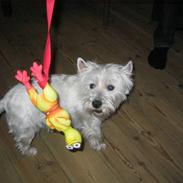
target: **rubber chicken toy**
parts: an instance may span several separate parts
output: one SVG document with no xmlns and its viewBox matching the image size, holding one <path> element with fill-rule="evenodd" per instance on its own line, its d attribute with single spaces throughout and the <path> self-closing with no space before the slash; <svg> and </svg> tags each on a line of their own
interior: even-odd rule
<svg viewBox="0 0 183 183">
<path fill-rule="evenodd" d="M 58 96 L 56 92 L 50 85 L 48 82 L 48 77 L 42 73 L 42 65 L 38 65 L 35 61 L 30 69 L 32 73 L 32 76 L 37 80 L 39 85 L 42 89 L 42 93 L 38 94 L 34 87 L 30 84 L 30 78 L 25 70 L 23 71 L 18 70 L 16 75 L 15 78 L 25 86 L 27 90 L 30 99 L 34 105 L 36 107 L 46 115 L 46 123 L 49 128 L 54 129 L 60 132 L 63 132 L 65 136 L 66 148 L 71 151 L 75 150 L 80 149 L 82 141 L 82 139 L 80 133 L 75 129 L 71 127 L 71 120 L 69 115 L 67 111 L 60 107 L 58 100 Z"/>
</svg>

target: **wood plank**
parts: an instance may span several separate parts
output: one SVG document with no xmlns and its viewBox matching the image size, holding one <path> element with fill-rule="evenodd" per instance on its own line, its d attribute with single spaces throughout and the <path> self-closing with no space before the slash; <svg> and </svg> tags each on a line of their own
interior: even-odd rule
<svg viewBox="0 0 183 183">
<path fill-rule="evenodd" d="M 57 162 L 45 143 L 41 140 L 37 140 L 33 143 L 38 147 L 39 154 L 35 157 L 27 157 L 23 156 L 18 152 L 14 146 L 14 142 L 11 136 L 7 133 L 8 129 L 7 129 L 6 125 L 3 125 L 0 130 L 3 131 L 0 136 L 3 136 L 4 143 L 7 144 L 7 148 L 11 153 L 11 162 L 20 176 L 24 182 L 60 182 L 61 179 L 64 182 L 70 182 L 70 180 L 65 173 L 62 168 Z M 5 34 L 6 32 L 5 28 L 1 31 L 4 33 L 0 35 L 2 39 L 1 49 L 3 54 L 6 55 L 7 62 L 10 66 L 11 69 L 17 69 L 17 66 L 21 66 L 25 68 L 29 68 L 31 66 L 27 63 L 32 63 L 32 53 L 34 54 L 33 48 L 29 50 L 29 44 L 35 46 L 29 42 L 22 44 L 20 44 L 30 38 L 26 37 L 21 37 L 25 34 L 20 32 L 20 37 L 16 35 L 16 31 L 20 31 L 20 26 L 14 24 L 14 28 L 18 27 L 15 32 L 10 34 L 9 37 Z M 10 81 L 15 81 L 14 78 L 10 76 L 10 72 L 6 72 L 5 78 L 7 75 Z M 40 46 L 36 50 L 42 50 Z M 23 59 L 24 56 L 28 62 Z M 23 25 L 21 21 L 19 25 Z M 10 24 L 6 25 L 6 29 Z M 11 59 L 15 57 L 15 61 Z M 24 54 L 21 54 L 23 50 Z M 1 72 L 2 74 L 5 72 Z"/>
<path fill-rule="evenodd" d="M 67 151 L 64 147 L 63 137 L 59 135 L 54 134 L 48 138 L 47 134 L 43 134 L 42 139 L 43 137 L 45 141 L 54 155 L 57 160 L 62 166 L 65 172 L 67 172 L 68 176 L 71 178 L 72 182 L 120 182 L 106 165 L 103 161 L 99 156 L 100 152 L 98 153 L 93 150 L 86 147 L 84 151 L 83 152 L 71 153 Z"/>
<path fill-rule="evenodd" d="M 14 81 L 12 81 L 11 77 L 13 77 L 12 73 L 10 68 L 6 62 L 6 61 L 1 55 L 0 53 L 0 58 L 1 62 L 0 67 L 0 80 L 2 81 L 0 87 L 0 96 L 3 96 L 11 87 L 14 83 Z"/>
<path fill-rule="evenodd" d="M 178 121 L 179 123 L 180 121 L 180 117 Z M 175 175 L 170 175 L 173 177 Z M 182 101 L 181 95 L 180 98 Z M 156 81 L 158 80 L 154 80 L 154 82 Z M 77 28 L 73 29 L 76 30 L 76 29 Z M 181 136 L 180 136 L 181 138 L 183 137 Z M 180 178 L 182 177 L 180 176 L 179 176 Z M 145 69 L 147 68 L 142 68 Z M 171 76 L 170 78 L 172 79 Z M 80 18 L 80 20 L 81 20 L 81 19 Z M 88 24 L 87 23 L 87 25 L 88 25 Z M 73 27 L 73 26 L 72 25 L 72 27 Z M 83 36 L 83 33 L 82 34 Z M 139 70 L 139 72 L 140 72 L 140 71 Z M 167 76 L 166 75 L 166 77 L 167 77 Z M 152 78 L 151 77 L 151 79 L 152 79 Z M 152 88 L 151 89 L 152 91 Z M 168 98 L 168 97 L 167 96 L 167 98 Z M 157 173 L 157 172 L 156 171 L 156 173 Z M 179 173 L 178 172 L 178 174 L 179 174 Z M 171 179 L 171 178 L 170 177 L 170 179 Z"/>
<path fill-rule="evenodd" d="M 7 134 L 8 129 L 6 125 L 2 124 L 0 126 L 0 130 L 1 134 L 0 135 L 3 140 L 4 146 L 8 155 L 10 163 L 11 161 L 11 166 L 15 168 L 22 180 L 24 182 L 60 182 L 61 179 L 64 183 L 70 182 L 69 178 L 67 176 L 63 170 L 53 156 L 46 145 L 38 138 L 36 138 L 33 144 L 34 145 L 38 148 L 38 155 L 34 157 L 22 156 L 17 150 L 15 146 L 15 143 L 11 135 Z"/>
<path fill-rule="evenodd" d="M 23 182 L 21 178 L 16 170 L 16 167 L 15 169 L 14 164 L 12 164 L 11 159 L 11 154 L 8 150 L 6 145 L 4 143 L 1 137 L 0 140 L 0 179 L 2 182 L 13 183 L 19 183 Z"/>
<path fill-rule="evenodd" d="M 57 182 L 61 181 L 66 182 L 138 182 L 181 182 L 183 177 L 182 149 L 183 129 L 182 119 L 183 103 L 182 90 L 180 86 L 183 76 L 180 61 L 180 55 L 173 49 L 169 54 L 170 61 L 169 65 L 165 71 L 157 71 L 152 69 L 147 65 L 146 60 L 152 44 L 152 37 L 153 25 L 148 24 L 146 17 L 143 19 L 141 13 L 128 6 L 122 8 L 120 21 L 114 20 L 111 27 L 104 29 L 101 21 L 97 16 L 94 10 L 90 11 L 80 8 L 73 10 L 69 9 L 64 12 L 61 26 L 57 33 L 52 32 L 54 44 L 58 47 L 55 57 L 55 73 L 75 73 L 76 59 L 79 56 L 90 59 L 97 58 L 99 63 L 113 62 L 116 63 L 126 63 L 131 56 L 134 60 L 136 69 L 135 76 L 135 80 L 136 86 L 129 100 L 118 112 L 113 118 L 108 120 L 104 126 L 104 133 L 107 149 L 102 152 L 96 152 L 85 145 L 84 151 L 71 154 L 65 149 L 63 136 L 56 133 L 50 135 L 46 132 L 41 133 L 40 137 L 35 139 L 34 144 L 39 149 L 39 154 L 35 157 L 23 157 L 16 151 L 12 137 L 8 135 L 6 125 L 0 123 L 0 135 L 3 151 L 0 155 L 3 166 L 0 167 L 7 169 L 11 166 L 12 177 L 8 177 L 8 181 L 12 182 L 14 176 L 16 181 L 29 182 Z M 3 26 L 0 32 L 0 38 L 2 41 L 0 44 L 0 56 L 6 69 L 0 69 L 0 80 L 3 81 L 9 75 L 7 80 L 2 84 L 0 93 L 4 93 L 8 86 L 15 82 L 12 76 L 12 71 L 15 71 L 18 65 L 28 69 L 34 58 L 42 58 L 46 31 L 45 26 L 45 18 L 40 14 L 44 14 L 43 7 L 39 3 L 29 7 L 36 11 L 32 19 L 28 12 L 17 12 L 13 18 L 8 22 L 0 20 Z M 21 8 L 19 3 L 16 10 L 23 8 L 28 9 L 24 3 Z M 13 30 L 7 34 L 7 30 L 11 30 L 11 25 Z M 3 181 L 6 177 L 3 174 Z M 6 121 L 1 118 L 1 121 Z"/>
<path fill-rule="evenodd" d="M 155 29 L 155 25 L 157 24 L 150 24 L 149 21 L 148 15 L 145 17 L 140 15 L 134 11 L 132 10 L 130 6 L 124 6 L 121 6 L 121 11 L 119 12 L 123 12 L 122 14 L 116 11 L 112 11 L 113 14 L 123 22 L 126 24 L 131 26 L 131 29 L 128 30 L 133 32 L 135 29 L 135 35 L 139 35 L 137 36 L 141 39 L 139 40 L 141 44 L 142 45 L 144 45 L 140 48 L 148 48 L 148 53 L 153 46 L 152 40 L 153 42 L 153 30 Z M 166 71 L 172 75 L 178 80 L 181 78 L 182 78 L 183 73 L 182 72 L 182 65 L 181 65 L 177 64 L 180 63 L 181 55 L 181 50 L 182 46 L 180 43 L 183 41 L 178 41 L 178 44 L 175 43 L 177 51 L 172 47 L 174 49 L 170 49 L 168 57 L 168 62 Z M 180 34 L 177 34 L 175 37 L 176 40 L 181 40 L 180 39 Z M 143 41 L 145 35 L 146 39 L 146 41 Z M 178 65 L 180 66 L 178 67 L 177 67 Z M 150 43 L 152 44 L 147 44 Z"/>
<path fill-rule="evenodd" d="M 73 163 L 73 159 L 70 164 L 69 163 L 70 167 L 71 170 L 70 171 L 66 169 L 66 170 L 63 171 L 68 172 L 72 172 L 72 170 L 74 170 L 74 173 L 76 172 L 77 173 L 75 170 L 76 170 L 78 165 L 77 164 L 76 162 L 76 168 L 73 169 Z M 55 156 L 59 161 L 60 159 L 60 154 L 63 154 L 62 149 L 61 150 L 59 146 L 56 147 L 59 147 L 59 151 L 61 151 L 61 153 L 55 155 Z M 88 182 L 89 178 L 90 180 L 91 175 L 88 176 L 88 172 L 86 175 L 84 173 L 84 179 L 88 180 L 84 182 Z M 113 183 L 115 179 L 113 176 L 109 176 L 108 179 L 110 182 L 112 179 Z M 49 148 L 50 146 L 53 147 L 51 146 L 53 143 L 52 141 L 50 145 L 49 143 Z M 55 147 L 54 145 L 54 149 L 53 153 L 55 153 Z M 82 178 L 80 177 L 77 179 L 82 180 Z M 68 159 L 66 158 L 62 158 L 64 159 L 68 161 Z M 73 176 L 69 174 L 69 177 L 73 177 Z M 47 143 L 47 141 L 50 142 L 50 140 L 45 140 Z M 62 164 L 62 168 L 64 165 L 65 164 Z M 85 170 L 85 167 L 82 168 Z M 26 44 L 25 42 L 25 46 L 27 46 Z M 117 180 L 114 182 L 118 182 Z M 64 147 L 61 148 L 65 149 Z M 71 153 L 66 152 L 69 154 Z M 79 168 L 78 171 L 80 171 Z M 35 30 L 34 28 L 33 31 Z M 38 48 L 39 50 L 39 45 Z M 32 50 L 31 48 L 30 50 Z M 62 144 L 64 144 L 63 142 Z M 106 167 L 105 169 L 107 169 Z M 109 172 L 108 173 L 109 175 Z"/>
<path fill-rule="evenodd" d="M 91 159 L 92 155 L 88 155 L 87 151 L 85 157 L 83 153 L 84 152 L 80 153 L 79 159 L 77 155 L 76 156 L 72 156 L 64 147 L 63 137 L 61 137 L 57 134 L 53 134 L 54 138 L 53 140 L 45 134 L 43 134 L 42 138 L 51 150 L 55 157 L 62 166 L 65 172 L 67 172 L 68 176 L 71 177 L 72 181 L 81 182 L 93 182 L 94 180 L 98 182 L 102 181 L 101 178 L 102 176 L 103 181 L 107 182 L 111 182 L 111 181 L 115 182 L 119 182 L 120 181 L 116 179 L 114 175 L 112 175 L 105 165 L 106 164 L 103 165 L 102 158 L 101 160 L 99 156 L 96 160 L 94 154 L 93 157 L 95 159 Z M 58 63 L 58 67 L 60 65 L 65 67 L 64 71 L 68 73 L 72 72 L 73 68 L 70 63 L 64 60 L 62 55 L 66 56 L 65 55 L 58 51 L 59 55 L 61 55 L 62 59 L 62 64 Z M 95 165 L 90 166 L 90 162 L 99 162 Z M 107 175 L 105 179 L 103 178 L 105 177 L 100 174 Z M 83 164 L 83 161 L 88 163 L 86 167 L 86 163 L 84 164 Z M 62 158 L 60 158 L 60 154 L 62 154 Z M 83 158 L 87 158 L 84 161 Z M 99 165 L 103 166 L 100 168 Z M 62 141 L 59 139 L 62 138 Z M 78 170 L 77 166 L 78 167 L 80 168 Z M 55 136 L 57 137 L 55 140 Z M 60 148 L 60 144 L 62 145 Z"/>
<path fill-rule="evenodd" d="M 51 147 L 52 150 L 53 148 L 53 153 L 57 153 L 55 155 L 56 158 L 57 156 L 58 160 L 60 160 L 59 155 L 59 154 L 63 154 L 64 153 L 63 151 L 62 153 L 62 148 L 58 148 L 58 151 L 61 151 L 60 153 L 55 152 L 55 150 L 56 152 L 55 147 L 59 147 L 59 145 L 54 145 L 54 147 L 52 147 L 53 142 L 51 142 L 51 144 L 49 139 L 44 140 L 47 141 L 45 142 L 50 144 L 47 146 Z M 71 172 L 72 172 L 73 162 L 73 160 L 71 161 L 72 163 L 63 163 L 63 160 L 62 161 L 60 164 L 62 164 L 62 166 L 71 166 L 69 167 L 70 171 Z M 79 178 L 80 182 L 81 180 L 84 181 L 85 179 L 86 182 L 86 180 L 89 181 L 89 179 L 87 175 L 86 173 L 83 178 L 84 180 L 82 180 L 80 176 Z M 75 174 L 73 176 L 72 174 L 70 175 L 69 173 L 69 177 L 75 177 L 77 176 L 77 172 L 74 171 Z M 119 175 L 118 179 L 120 180 L 121 179 L 121 175 L 119 173 L 118 177 Z M 69 64 L 65 63 L 64 65 L 67 65 L 67 68 L 69 68 Z M 97 173 L 96 175 L 92 175 L 92 177 L 95 177 L 99 175 Z M 65 160 L 69 161 L 68 160 L 68 158 L 62 158 Z M 65 172 L 69 172 L 66 168 Z M 66 43 L 65 41 L 66 45 L 68 44 L 67 40 Z M 74 168 L 74 170 L 77 169 L 75 168 Z M 133 179 L 136 180 L 136 179 L 137 178 Z M 75 162 L 74 164 L 76 164 Z M 78 166 L 77 164 L 76 166 Z M 125 173 L 127 173 L 126 171 Z"/>
<path fill-rule="evenodd" d="M 180 118 L 181 119 L 181 116 L 179 115 L 179 117 L 178 120 L 177 120 L 179 124 L 181 124 Z M 180 109 L 180 111 L 182 110 L 182 108 L 176 107 L 177 109 Z M 154 82 L 157 82 L 157 80 L 156 79 L 154 79 Z M 180 97 L 180 99 L 182 101 L 181 95 L 179 96 Z M 174 80 L 173 81 L 176 81 L 173 78 L 169 77 Z M 177 96 L 177 91 L 176 91 L 176 96 Z M 146 68 L 143 68 L 143 69 L 146 69 Z M 170 91 L 169 94 L 171 94 Z M 162 94 L 161 94 L 161 97 L 162 97 Z M 174 107 L 176 106 L 176 103 Z M 181 107 L 182 107 L 182 104 L 181 104 Z M 168 76 L 166 75 L 166 77 Z M 152 88 L 150 88 L 152 90 Z M 178 93 L 180 92 L 178 91 Z M 169 98 L 168 96 L 167 98 Z M 180 136 L 182 138 L 182 136 Z M 152 79 L 152 76 L 151 79 Z M 159 88 L 159 85 L 158 85 Z M 168 92 L 167 92 L 168 95 Z M 164 78 L 162 80 L 164 79 Z M 181 112 L 180 113 L 181 114 Z M 82 16 L 83 17 L 83 16 Z M 91 22 L 91 21 L 90 22 Z M 88 24 L 87 24 L 88 25 Z M 82 35 L 83 35 L 83 34 Z M 148 71 L 147 71 L 148 72 Z M 160 77 L 161 78 L 161 77 Z M 172 82 L 173 83 L 173 82 Z M 161 84 L 161 83 L 160 83 Z M 156 84 L 157 85 L 157 84 Z M 161 91 L 161 90 L 160 90 Z M 157 91 L 156 91 L 157 92 Z M 179 100 L 178 100 L 179 101 Z M 181 103 L 182 103 L 182 102 Z M 179 127 L 179 126 L 178 126 Z M 172 136 L 173 137 L 173 136 Z"/>
<path fill-rule="evenodd" d="M 46 145 L 41 141 L 37 141 L 34 145 L 38 147 L 39 154 L 35 157 L 28 157 L 22 156 L 19 151 L 18 153 L 15 147 L 15 143 L 13 140 L 13 136 L 10 135 L 7 128 L 6 123 L 4 118 L 1 118 L 0 131 L 0 139 L 2 139 L 1 145 L 2 149 L 0 151 L 0 160 L 2 163 L 0 167 L 1 171 L 2 169 L 3 174 L 0 174 L 0 179 L 3 180 L 7 180 L 3 182 L 22 182 L 20 181 L 27 182 L 48 182 L 52 181 L 56 182 L 60 182 L 60 178 L 61 179 L 65 182 L 70 182 L 69 179 L 63 171 L 59 164 L 58 164 Z M 3 77 L 0 77 L 1 80 L 4 81 L 2 85 L 3 87 L 1 90 L 1 94 L 5 93 L 5 91 L 9 86 L 10 88 L 9 83 L 13 83 L 12 80 L 14 80 L 9 71 L 5 64 L 4 64 L 2 69 L 0 69 Z M 9 173 L 13 174 L 10 176 L 6 173 L 8 173 L 8 166 L 9 168 Z M 6 85 L 4 87 L 3 84 L 4 84 Z"/>
</svg>

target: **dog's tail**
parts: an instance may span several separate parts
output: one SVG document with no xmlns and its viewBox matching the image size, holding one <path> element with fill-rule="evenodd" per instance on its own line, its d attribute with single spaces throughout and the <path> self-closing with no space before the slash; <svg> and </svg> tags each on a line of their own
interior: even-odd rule
<svg viewBox="0 0 183 183">
<path fill-rule="evenodd" d="M 0 114 L 5 110 L 4 107 L 4 100 L 2 99 L 0 99 Z"/>
</svg>

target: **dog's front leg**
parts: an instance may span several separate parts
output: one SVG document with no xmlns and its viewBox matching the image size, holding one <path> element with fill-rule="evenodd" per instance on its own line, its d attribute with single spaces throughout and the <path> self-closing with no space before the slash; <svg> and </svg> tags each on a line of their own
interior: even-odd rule
<svg viewBox="0 0 183 183">
<path fill-rule="evenodd" d="M 97 150 L 101 150 L 106 148 L 106 144 L 102 142 L 104 141 L 103 140 L 101 130 L 101 122 L 99 123 L 93 122 L 89 122 L 91 123 L 86 123 L 82 128 L 82 133 L 87 142 L 89 142 L 90 146 L 94 149 Z"/>
</svg>

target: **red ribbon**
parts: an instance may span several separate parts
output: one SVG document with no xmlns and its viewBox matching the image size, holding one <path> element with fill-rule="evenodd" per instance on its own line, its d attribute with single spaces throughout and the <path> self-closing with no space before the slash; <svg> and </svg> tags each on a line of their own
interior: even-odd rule
<svg viewBox="0 0 183 183">
<path fill-rule="evenodd" d="M 45 46 L 43 60 L 43 72 L 48 78 L 49 76 L 49 72 L 51 61 L 51 45 L 50 30 L 52 18 L 53 12 L 55 1 L 56 0 L 46 0 L 46 5 L 47 21 L 48 25 L 47 30 L 48 31 L 47 34 L 46 44 Z"/>
</svg>

